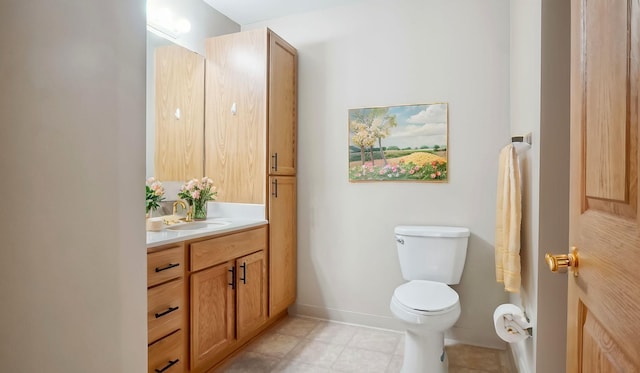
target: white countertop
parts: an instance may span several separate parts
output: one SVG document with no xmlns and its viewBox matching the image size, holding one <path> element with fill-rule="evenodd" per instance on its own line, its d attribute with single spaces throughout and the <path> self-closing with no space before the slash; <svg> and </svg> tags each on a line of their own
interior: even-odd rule
<svg viewBox="0 0 640 373">
<path fill-rule="evenodd" d="M 199 238 L 216 234 L 224 233 L 247 228 L 255 227 L 267 224 L 267 220 L 243 219 L 236 218 L 226 219 L 215 218 L 194 223 L 210 223 L 204 228 L 189 230 L 172 230 L 166 228 L 160 231 L 147 231 L 146 240 L 147 248 L 193 239 Z M 227 225 L 221 225 L 215 224 L 224 220 Z M 188 225 L 189 223 L 184 224 Z"/>
<path fill-rule="evenodd" d="M 209 202 L 208 209 L 209 214 L 207 220 L 180 224 L 171 227 L 189 228 L 190 225 L 194 227 L 201 227 L 197 229 L 171 230 L 169 226 L 159 231 L 146 231 L 146 244 L 147 248 L 209 236 L 254 227 L 261 226 L 267 224 L 267 220 L 264 219 L 264 205 L 251 205 L 228 203 Z"/>
</svg>

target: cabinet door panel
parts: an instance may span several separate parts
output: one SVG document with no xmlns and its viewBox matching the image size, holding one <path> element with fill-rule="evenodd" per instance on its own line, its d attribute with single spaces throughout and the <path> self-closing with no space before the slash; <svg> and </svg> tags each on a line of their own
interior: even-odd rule
<svg viewBox="0 0 640 373">
<path fill-rule="evenodd" d="M 234 342 L 234 318 L 235 306 L 234 291 L 229 284 L 232 280 L 232 276 L 229 271 L 233 266 L 235 262 L 228 262 L 191 275 L 191 368 L 197 367 L 208 359 Z"/>
<path fill-rule="evenodd" d="M 237 323 L 238 339 L 240 339 L 260 326 L 267 318 L 267 268 L 265 254 L 263 250 L 236 260 L 237 282 Z"/>
<path fill-rule="evenodd" d="M 270 32 L 269 70 L 269 144 L 270 166 L 269 173 L 273 175 L 296 175 L 296 136 L 297 114 L 297 55 L 295 49 L 274 34 Z"/>
<path fill-rule="evenodd" d="M 265 124 L 267 112 L 266 87 L 266 70 L 267 52 L 266 35 L 264 30 L 254 30 L 246 32 L 237 33 L 206 39 L 206 76 L 205 81 L 207 96 L 205 111 L 205 174 L 213 178 L 218 189 L 217 201 L 230 202 L 263 204 L 265 200 L 264 191 L 266 156 Z"/>
<path fill-rule="evenodd" d="M 295 301 L 296 295 L 297 269 L 296 246 L 296 218 L 297 214 L 296 205 L 296 177 L 270 177 L 269 231 L 269 261 L 270 315 L 274 315 L 284 310 Z"/>
</svg>

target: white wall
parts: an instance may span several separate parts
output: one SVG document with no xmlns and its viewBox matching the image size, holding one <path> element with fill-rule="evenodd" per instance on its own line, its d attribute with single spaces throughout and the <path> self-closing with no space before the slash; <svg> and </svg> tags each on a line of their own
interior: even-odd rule
<svg viewBox="0 0 640 373">
<path fill-rule="evenodd" d="M 510 75 L 510 120 L 512 133 L 517 134 L 532 133 L 533 142 L 532 147 L 521 159 L 522 165 L 523 194 L 522 213 L 522 243 L 521 250 L 522 272 L 522 293 L 510 296 L 510 302 L 521 306 L 534 325 L 534 337 L 510 346 L 514 354 L 520 373 L 535 372 L 535 349 L 537 337 L 538 279 L 538 253 L 540 182 L 540 98 L 541 64 L 541 0 L 511 0 L 510 5 L 510 44 L 511 48 Z"/>
<path fill-rule="evenodd" d="M 545 263 L 544 255 L 548 252 L 559 254 L 569 252 L 569 186 L 570 100 L 570 38 L 571 10 L 569 1 L 542 0 L 541 53 L 540 162 L 540 209 L 538 267 L 536 372 L 559 373 L 565 372 L 566 357 L 567 289 L 567 274 L 553 274 Z"/>
<path fill-rule="evenodd" d="M 493 330 L 492 315 L 495 307 L 508 299 L 501 286 L 495 282 L 494 256 L 495 202 L 498 151 L 510 141 L 509 116 L 509 6 L 507 0 L 473 1 L 400 0 L 392 2 L 372 1 L 247 25 L 243 29 L 268 26 L 299 50 L 298 239 L 298 298 L 294 311 L 302 314 L 389 328 L 399 327 L 389 310 L 389 302 L 394 289 L 402 282 L 392 229 L 398 224 L 435 224 L 468 226 L 472 232 L 462 284 L 455 286 L 461 298 L 462 316 L 448 337 L 479 345 L 505 347 Z M 347 109 L 358 107 L 437 102 L 449 102 L 449 154 L 450 182 L 445 184 L 415 183 L 349 183 Z"/>
<path fill-rule="evenodd" d="M 147 125 L 146 132 L 146 178 L 154 176 L 155 132 L 155 91 L 154 49 L 159 46 L 174 44 L 182 46 L 203 56 L 205 52 L 205 39 L 211 37 L 240 31 L 240 26 L 210 6 L 202 0 L 153 0 L 157 7 L 167 7 L 177 16 L 187 18 L 191 23 L 191 30 L 177 39 L 172 41 L 163 38 L 151 32 L 147 31 L 147 62 L 146 75 L 147 83 L 146 94 L 147 98 L 146 105 L 146 121 Z M 182 184 L 185 180 L 180 180 L 178 184 Z"/>
<path fill-rule="evenodd" d="M 534 326 L 534 337 L 523 342 L 510 345 L 520 372 L 565 372 L 567 275 L 552 274 L 544 262 L 545 252 L 563 252 L 568 249 L 569 134 L 570 3 L 551 0 L 511 0 L 511 112 L 512 132 L 533 132 L 533 145 L 523 161 L 524 198 L 523 209 L 523 245 L 522 249 L 523 279 L 521 296 L 511 296 L 511 301 L 524 307 Z"/>
<path fill-rule="evenodd" d="M 2 300 L 0 323 L 0 370 L 13 373 L 146 372 L 146 259 L 142 184 L 144 179 L 145 26 L 144 1 L 119 0 L 98 2 L 33 0 L 3 2 L 0 14 L 0 74 L 2 81 L 0 92 L 0 167 L 4 213 L 0 217 L 0 293 Z"/>
</svg>

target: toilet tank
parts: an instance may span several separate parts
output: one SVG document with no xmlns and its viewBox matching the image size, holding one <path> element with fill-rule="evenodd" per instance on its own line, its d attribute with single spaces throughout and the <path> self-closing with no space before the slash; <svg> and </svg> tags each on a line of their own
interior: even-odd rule
<svg viewBox="0 0 640 373">
<path fill-rule="evenodd" d="M 403 277 L 407 280 L 427 280 L 441 282 L 451 285 L 458 284 L 461 278 L 466 258 L 468 239 L 470 232 L 468 228 L 447 226 L 398 226 L 394 229 L 400 265 Z"/>
</svg>

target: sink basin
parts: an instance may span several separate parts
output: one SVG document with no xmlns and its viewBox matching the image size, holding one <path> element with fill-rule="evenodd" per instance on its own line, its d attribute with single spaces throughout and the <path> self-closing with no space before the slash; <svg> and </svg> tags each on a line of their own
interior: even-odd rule
<svg viewBox="0 0 640 373">
<path fill-rule="evenodd" d="M 169 226 L 165 229 L 170 230 L 178 231 L 187 230 L 196 230 L 208 228 L 212 228 L 224 226 L 229 224 L 229 222 L 219 221 L 203 221 L 201 222 L 191 222 L 177 225 Z"/>
<path fill-rule="evenodd" d="M 170 226 L 165 229 L 172 230 L 194 230 L 206 228 L 208 227 L 208 224 L 203 222 L 197 222 L 195 223 L 188 223 L 171 226 Z"/>
</svg>

